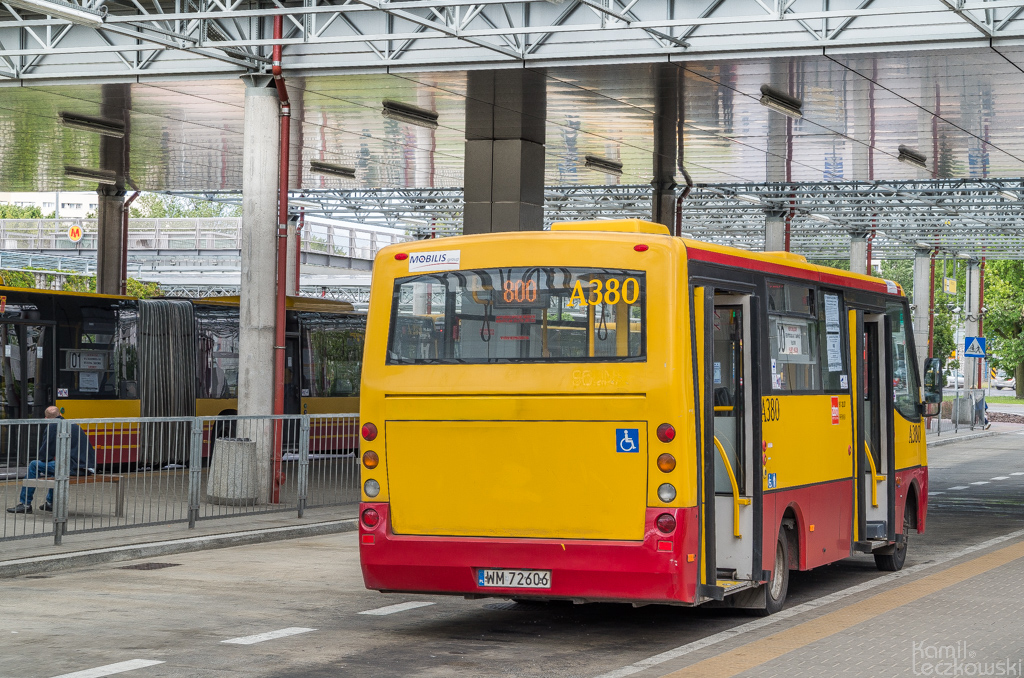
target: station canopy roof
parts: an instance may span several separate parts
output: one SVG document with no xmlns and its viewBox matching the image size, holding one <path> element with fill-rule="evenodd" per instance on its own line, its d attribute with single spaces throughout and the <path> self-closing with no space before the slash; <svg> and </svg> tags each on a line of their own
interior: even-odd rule
<svg viewBox="0 0 1024 678">
<path fill-rule="evenodd" d="M 752 248 L 763 236 L 764 211 L 790 210 L 795 252 L 805 244 L 812 255 L 843 254 L 852 231 L 881 230 L 875 237 L 881 252 L 890 238 L 892 256 L 909 256 L 916 242 L 984 256 L 1023 256 L 1024 159 L 1024 46 L 759 58 L 710 58 L 674 64 L 681 93 L 681 161 L 696 186 L 684 204 L 684 232 Z M 350 211 L 359 219 L 445 229 L 457 228 L 458 198 L 462 186 L 467 70 L 291 76 L 285 71 L 292 102 L 292 188 L 311 211 L 323 203 L 336 215 L 372 193 L 382 208 Z M 127 121 L 129 186 L 137 189 L 221 196 L 241 190 L 244 81 L 220 76 L 209 79 L 153 79 L 129 84 L 22 80 L 19 87 L 0 87 L 0 189 L 7 191 L 83 190 L 96 186 L 65 177 L 65 165 L 101 169 L 100 134 L 61 125 L 61 112 Z M 638 216 L 651 188 L 658 63 L 539 66 L 547 84 L 545 179 L 551 216 L 560 220 L 576 209 L 582 218 L 603 215 Z M 803 103 L 802 117 L 779 125 L 770 118 L 779 115 L 760 103 L 762 85 L 781 82 Z M 381 116 L 383 99 L 405 102 L 438 113 L 436 130 Z M 311 160 L 355 167 L 355 180 L 311 173 Z M 622 162 L 622 176 L 612 176 L 584 166 L 587 154 Z M 923 158 L 923 167 L 899 160 L 901 145 Z M 943 242 L 936 233 L 944 228 L 959 233 Z M 578 199 L 576 207 L 555 204 Z"/>
</svg>

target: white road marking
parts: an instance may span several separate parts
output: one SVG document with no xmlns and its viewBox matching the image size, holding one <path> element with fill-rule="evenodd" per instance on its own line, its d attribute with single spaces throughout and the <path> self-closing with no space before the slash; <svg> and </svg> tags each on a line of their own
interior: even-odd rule
<svg viewBox="0 0 1024 678">
<path fill-rule="evenodd" d="M 718 643 L 793 617 L 802 613 L 833 603 L 849 596 L 867 591 L 887 583 L 936 567 L 974 552 L 1017 538 L 1024 536 L 1024 530 L 1019 530 L 938 558 L 931 562 L 909 567 L 839 591 L 791 608 L 785 609 L 771 616 L 759 619 L 638 661 L 630 665 L 601 674 L 595 678 L 623 678 Z"/>
<path fill-rule="evenodd" d="M 1024 475 L 1024 472 L 1014 472 L 1009 475 L 1013 476 L 1019 476 Z"/>
<path fill-rule="evenodd" d="M 71 673 L 63 674 L 54 678 L 100 678 L 164 663 L 163 661 L 155 660 L 135 659 Z"/>
<path fill-rule="evenodd" d="M 290 627 L 274 631 L 242 637 L 235 638 L 221 641 L 221 643 L 245 645 L 250 645 L 279 638 L 316 631 L 318 629 L 299 627 Z"/>
<path fill-rule="evenodd" d="M 968 486 L 958 485 L 959 486 L 954 486 L 947 489 L 951 490 L 961 490 L 968 489 Z"/>
<path fill-rule="evenodd" d="M 932 496 L 945 494 L 945 492 L 943 491 L 931 491 L 933 492 L 929 492 L 929 496 Z"/>
<path fill-rule="evenodd" d="M 996 477 L 994 477 L 990 480 L 1004 480 L 1010 478 L 1007 476 L 1000 476 Z"/>
<path fill-rule="evenodd" d="M 980 485 L 989 484 L 989 481 L 976 481 L 969 484 L 973 485 Z"/>
<path fill-rule="evenodd" d="M 433 602 L 421 601 L 411 601 L 365 611 L 357 613 L 364 615 L 373 615 L 382 616 L 426 606 L 433 605 Z"/>
</svg>

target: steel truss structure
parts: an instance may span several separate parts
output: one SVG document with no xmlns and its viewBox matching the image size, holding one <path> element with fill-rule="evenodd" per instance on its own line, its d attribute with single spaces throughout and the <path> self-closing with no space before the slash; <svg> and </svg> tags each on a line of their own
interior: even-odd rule
<svg viewBox="0 0 1024 678">
<path fill-rule="evenodd" d="M 791 250 L 814 259 L 847 259 L 852 237 L 868 237 L 875 259 L 913 258 L 916 249 L 935 250 L 941 254 L 1000 259 L 1024 258 L 1024 180 L 932 180 L 928 181 L 828 182 L 819 183 L 699 185 L 678 202 L 678 230 L 684 236 L 754 250 L 763 249 L 766 218 L 775 217 L 788 222 Z M 406 228 L 419 238 L 461 233 L 462 197 L 461 189 L 378 189 L 345 191 L 305 191 L 292 194 L 305 211 L 364 224 Z M 622 218 L 650 219 L 652 190 L 649 185 L 548 187 L 545 191 L 545 221 Z M 237 192 L 178 193 L 201 199 L 238 203 L 241 197 Z"/>
<path fill-rule="evenodd" d="M 647 59 L 693 59 L 703 55 L 780 52 L 821 54 L 824 49 L 883 51 L 887 45 L 950 46 L 1012 46 L 1024 33 L 1020 0 L 831 0 L 823 4 L 815 0 L 419 0 L 89 0 L 8 0 L 0 3 L 0 79 L 27 80 L 86 77 L 128 81 L 145 76 L 218 75 L 266 70 L 270 65 L 272 44 L 284 44 L 286 68 L 294 74 L 401 69 L 420 70 L 462 69 L 469 65 L 517 66 L 574 63 L 624 63 Z M 272 40 L 271 21 L 276 14 L 286 17 L 286 33 L 280 41 Z"/>
<path fill-rule="evenodd" d="M 333 300 L 349 302 L 359 310 L 365 310 L 368 305 L 370 288 L 368 284 L 363 286 L 357 285 L 301 285 L 300 290 L 300 295 L 306 297 L 325 298 Z M 161 284 L 161 290 L 165 296 L 174 297 L 197 298 L 203 298 L 225 296 L 236 296 L 240 294 L 240 285 L 208 284 Z"/>
</svg>

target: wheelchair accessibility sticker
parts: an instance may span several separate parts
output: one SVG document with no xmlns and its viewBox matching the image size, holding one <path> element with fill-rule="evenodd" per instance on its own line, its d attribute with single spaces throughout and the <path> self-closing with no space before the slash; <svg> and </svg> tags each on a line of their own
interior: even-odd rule
<svg viewBox="0 0 1024 678">
<path fill-rule="evenodd" d="M 639 429 L 621 429 L 616 429 L 616 436 L 617 452 L 622 453 L 637 453 L 639 450 Z"/>
</svg>

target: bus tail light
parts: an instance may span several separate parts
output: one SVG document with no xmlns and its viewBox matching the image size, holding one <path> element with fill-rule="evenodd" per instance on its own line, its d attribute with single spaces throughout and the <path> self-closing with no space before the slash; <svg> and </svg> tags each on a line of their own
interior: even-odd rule
<svg viewBox="0 0 1024 678">
<path fill-rule="evenodd" d="M 363 456 L 363 462 L 364 466 L 368 469 L 373 469 L 377 467 L 379 463 L 379 458 L 376 452 L 372 451 L 366 451 Z"/>
<path fill-rule="evenodd" d="M 676 529 L 676 519 L 670 514 L 666 513 L 658 516 L 656 523 L 658 530 L 665 534 L 670 534 Z"/>
<path fill-rule="evenodd" d="M 380 517 L 377 511 L 369 507 L 362 512 L 362 521 L 365 527 L 372 529 L 376 527 L 380 521 Z M 674 520 L 673 522 L 673 528 L 674 526 Z"/>
<path fill-rule="evenodd" d="M 364 423 L 361 429 L 361 434 L 365 441 L 373 441 L 377 436 L 378 431 L 376 426 L 372 423 L 366 422 L 368 423 Z"/>
<path fill-rule="evenodd" d="M 657 427 L 657 436 L 660 441 L 664 443 L 670 442 L 675 439 L 676 432 L 673 426 L 667 423 L 663 423 Z"/>
<path fill-rule="evenodd" d="M 665 503 L 671 503 L 676 497 L 676 490 L 672 484 L 665 483 L 660 485 L 657 491 L 658 496 L 661 501 Z"/>
<path fill-rule="evenodd" d="M 401 253 L 396 253 L 394 256 L 395 260 L 402 261 L 408 259 L 408 254 L 403 252 L 399 252 Z"/>
<path fill-rule="evenodd" d="M 667 473 L 673 471 L 676 466 L 676 461 L 673 455 L 666 453 L 662 453 L 657 459 L 657 467 L 663 472 Z"/>
</svg>

